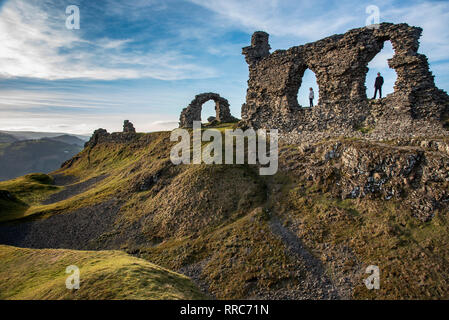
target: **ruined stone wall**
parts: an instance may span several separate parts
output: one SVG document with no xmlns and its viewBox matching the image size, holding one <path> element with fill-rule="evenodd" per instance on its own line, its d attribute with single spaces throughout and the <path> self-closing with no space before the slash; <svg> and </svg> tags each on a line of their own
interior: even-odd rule
<svg viewBox="0 0 449 320">
<path fill-rule="evenodd" d="M 218 93 L 203 93 L 195 96 L 194 100 L 185 108 L 182 111 L 180 117 L 180 127 L 193 127 L 193 121 L 201 121 L 201 117 L 202 105 L 208 101 L 212 99 L 215 103 L 215 107 L 216 115 L 215 120 L 222 122 L 232 122 L 236 120 L 231 114 L 228 101 L 220 96 Z"/>
<path fill-rule="evenodd" d="M 86 142 L 84 146 L 85 148 L 89 147 L 94 148 L 97 144 L 106 143 L 128 143 L 134 140 L 138 136 L 135 129 L 133 124 L 128 120 L 124 120 L 123 128 L 123 132 L 118 132 L 108 133 L 106 129 L 100 128 L 94 131 L 94 132 L 90 139 Z"/>
<path fill-rule="evenodd" d="M 282 131 L 319 131 L 333 129 L 353 129 L 368 122 L 373 124 L 397 117 L 411 122 L 417 119 L 439 121 L 449 108 L 449 95 L 435 87 L 433 74 L 429 71 L 427 58 L 417 52 L 422 29 L 404 24 L 382 23 L 378 29 L 366 28 L 353 29 L 342 35 L 336 35 L 311 43 L 269 53 L 268 33 L 258 31 L 252 35 L 251 46 L 242 49 L 249 67 L 249 78 L 246 102 L 242 107 L 242 119 L 245 125 L 255 128 L 278 128 Z M 379 102 L 367 100 L 365 82 L 369 63 L 381 50 L 386 40 L 391 41 L 395 54 L 387 63 L 398 73 L 394 93 L 381 101 L 383 120 L 373 115 L 372 110 L 376 109 L 379 115 Z M 306 68 L 315 72 L 319 89 L 319 106 L 312 108 L 301 108 L 297 101 L 297 95 Z"/>
<path fill-rule="evenodd" d="M 126 133 L 136 133 L 136 131 L 133 124 L 128 120 L 124 120 L 123 128 L 123 132 Z"/>
</svg>

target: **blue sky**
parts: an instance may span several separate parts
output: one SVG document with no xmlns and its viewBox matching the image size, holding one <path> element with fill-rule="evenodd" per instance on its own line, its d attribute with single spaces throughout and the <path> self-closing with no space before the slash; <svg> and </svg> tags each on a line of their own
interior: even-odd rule
<svg viewBox="0 0 449 320">
<path fill-rule="evenodd" d="M 251 35 L 255 30 L 263 30 L 269 33 L 272 50 L 281 49 L 314 41 L 336 33 L 343 33 L 350 29 L 365 26 L 367 5 L 377 5 L 380 10 L 380 21 L 399 23 L 404 22 L 424 28 L 420 51 L 428 56 L 438 87 L 449 91 L 449 1 L 369 1 L 347 0 L 332 1 L 274 0 L 249 1 L 239 0 L 139 0 L 131 1 L 107 0 L 51 0 L 0 0 L 0 130 L 23 130 L 65 132 L 88 134 L 100 127 L 113 131 L 120 130 L 124 119 L 131 120 L 139 131 L 165 130 L 174 128 L 177 124 L 180 112 L 198 93 L 211 91 L 219 93 L 230 101 L 232 114 L 240 118 L 240 109 L 245 100 L 248 72 L 241 48 L 249 44 Z M 385 48 L 369 65 L 368 84 L 368 96 L 372 95 L 372 80 L 377 71 L 382 72 L 386 81 L 384 91 L 392 92 L 396 74 L 385 63 L 393 54 L 391 45 L 386 43 Z M 75 4 L 80 8 L 80 30 L 69 30 L 65 27 L 66 7 Z M 307 96 L 306 89 L 312 85 L 318 93 L 313 72 L 307 72 L 299 93 L 299 103 L 306 105 Z M 213 104 L 209 102 L 204 107 L 203 118 L 213 113 Z"/>
</svg>

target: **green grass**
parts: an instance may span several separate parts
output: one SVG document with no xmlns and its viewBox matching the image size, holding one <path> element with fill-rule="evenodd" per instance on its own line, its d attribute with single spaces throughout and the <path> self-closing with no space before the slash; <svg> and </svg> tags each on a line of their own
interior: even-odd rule
<svg viewBox="0 0 449 320">
<path fill-rule="evenodd" d="M 446 214 L 440 211 L 431 222 L 423 223 L 414 218 L 408 208 L 396 201 L 366 200 L 341 200 L 321 190 L 315 185 L 309 186 L 299 183 L 295 187 L 284 193 L 285 198 L 279 200 L 274 209 L 281 213 L 286 224 L 301 224 L 298 234 L 318 257 L 333 256 L 333 264 L 328 265 L 331 275 L 336 272 L 335 265 L 346 264 L 350 272 L 354 271 L 353 260 L 335 255 L 339 248 L 349 248 L 359 262 L 358 268 L 362 271 L 369 265 L 378 265 L 381 271 L 381 290 L 367 290 L 362 280 L 369 275 L 362 273 L 355 286 L 352 298 L 359 299 L 449 299 L 448 273 L 449 269 L 449 246 L 447 242 L 447 235 L 449 231 Z"/>
<path fill-rule="evenodd" d="M 118 144 L 105 144 L 99 145 L 92 149 L 85 149 L 79 154 L 79 158 L 71 168 L 63 168 L 55 172 L 75 177 L 81 182 L 106 173 L 110 176 L 83 193 L 62 201 L 44 206 L 40 203 L 50 195 L 64 188 L 52 185 L 52 176 L 41 174 L 32 174 L 0 183 L 0 189 L 9 191 L 29 206 L 24 212 L 6 210 L 0 217 L 0 222 L 5 221 L 19 219 L 32 216 L 44 218 L 54 214 L 70 212 L 79 208 L 94 205 L 114 196 L 129 193 L 129 188 L 134 178 L 141 171 L 136 171 L 130 174 L 134 167 L 145 162 L 145 169 L 151 170 L 151 166 L 156 165 L 162 159 L 169 157 L 169 135 L 166 131 L 162 133 L 140 134 L 134 143 Z"/>
<path fill-rule="evenodd" d="M 0 182 L 0 189 L 7 190 L 23 201 L 29 204 L 33 204 L 37 203 L 46 197 L 50 194 L 56 192 L 61 188 L 53 185 L 53 178 L 49 175 L 37 173 L 33 173 L 15 179 L 6 181 Z"/>
<path fill-rule="evenodd" d="M 52 249 L 24 249 L 0 245 L 0 299 L 48 299 L 52 300 L 61 299 L 200 299 L 206 298 L 192 282 L 188 277 L 179 274 L 160 267 L 142 259 L 136 258 L 119 251 L 83 251 Z M 66 268 L 71 265 L 76 265 L 80 271 L 80 288 L 76 290 L 70 290 L 66 288 L 65 282 L 69 274 L 65 274 Z"/>
<path fill-rule="evenodd" d="M 0 209 L 0 222 L 21 218 L 27 215 L 27 213 L 31 206 L 37 205 L 51 194 L 61 190 L 61 188 L 53 185 L 53 180 L 50 176 L 45 174 L 33 173 L 11 180 L 0 182 L 0 190 L 4 190 L 8 191 L 16 198 L 15 201 L 9 201 L 3 200 Z"/>
<path fill-rule="evenodd" d="M 200 277 L 208 283 L 210 292 L 220 299 L 242 299 L 252 295 L 254 291 L 261 292 L 266 292 L 285 281 L 299 281 L 293 275 L 295 271 L 295 261 L 289 256 L 280 240 L 271 233 L 263 208 L 257 208 L 242 217 L 237 217 L 212 229 L 207 229 L 194 236 L 179 237 L 166 241 L 155 247 L 140 250 L 143 257 L 169 268 L 177 268 L 194 263 L 205 263 Z"/>
<path fill-rule="evenodd" d="M 374 130 L 374 128 L 370 127 L 359 127 L 357 128 L 356 129 L 356 130 L 364 134 L 370 133 L 370 132 Z"/>
<path fill-rule="evenodd" d="M 0 182 L 0 189 L 8 190 L 29 206 L 26 210 L 10 212 L 0 217 L 0 222 L 33 216 L 43 218 L 60 213 L 65 213 L 102 202 L 109 198 L 128 195 L 131 200 L 134 195 L 131 188 L 141 176 L 159 170 L 169 162 L 170 148 L 176 143 L 169 140 L 170 132 L 156 132 L 148 134 L 139 133 L 134 141 L 123 143 L 106 143 L 97 145 L 93 148 L 86 148 L 79 154 L 77 159 L 71 167 L 61 169 L 55 172 L 75 177 L 80 182 L 106 173 L 108 177 L 88 190 L 63 201 L 43 206 L 41 202 L 51 194 L 64 188 L 52 185 L 51 177 L 47 175 L 32 174 L 9 181 Z M 227 129 L 232 129 L 233 123 L 224 123 L 213 127 L 223 132 Z M 188 166 L 187 170 L 191 169 L 195 170 L 193 166 Z M 208 143 L 203 141 L 203 145 Z"/>
<path fill-rule="evenodd" d="M 1 197 L 2 192 L 4 195 L 4 190 L 0 190 L 0 221 L 13 220 L 24 215 L 29 206 L 21 200 L 17 199 L 14 195 L 10 194 L 6 197 Z"/>
<path fill-rule="evenodd" d="M 81 181 L 103 174 L 110 175 L 87 191 L 69 199 L 48 205 L 38 203 L 54 190 L 45 190 L 52 185 L 45 177 L 24 177 L 1 183 L 0 188 L 9 190 L 30 207 L 11 206 L 12 216 L 39 215 L 45 216 L 69 212 L 79 207 L 88 206 L 116 197 L 125 200 L 110 235 L 123 232 L 127 240 L 120 243 L 120 247 L 131 252 L 140 252 L 142 257 L 170 269 L 176 270 L 194 263 L 203 263 L 200 276 L 209 286 L 209 291 L 219 298 L 249 298 L 256 292 L 269 291 L 276 286 L 301 280 L 292 277 L 297 267 L 280 240 L 271 233 L 267 209 L 281 219 L 322 262 L 332 279 L 340 279 L 345 275 L 337 274 L 342 264 L 348 273 L 365 268 L 373 263 L 381 268 L 381 290 L 368 291 L 361 280 L 367 276 L 363 272 L 357 279 L 351 298 L 362 299 L 398 299 L 449 298 L 449 249 L 447 212 L 438 212 L 431 222 L 424 223 L 414 218 L 409 208 L 399 202 L 363 199 L 343 200 L 332 190 L 341 177 L 329 166 L 339 167 L 338 159 L 321 164 L 322 152 L 337 141 L 360 150 L 366 142 L 357 139 L 341 138 L 315 144 L 317 151 L 308 155 L 298 151 L 297 146 L 284 146 L 280 168 L 286 170 L 272 177 L 259 177 L 256 167 L 243 165 L 188 165 L 172 166 L 169 159 L 171 144 L 167 131 L 140 135 L 136 140 L 126 143 L 105 143 L 83 151 L 70 168 L 63 168 L 57 172 L 74 176 Z M 145 191 L 137 191 L 136 187 L 143 178 L 162 171 L 153 187 Z M 305 169 L 310 165 L 324 166 L 316 181 L 306 180 Z M 389 146 L 371 143 L 372 152 L 380 154 Z M 144 247 L 132 242 L 134 234 L 149 242 Z M 221 124 L 217 130 L 233 129 L 231 124 Z M 354 258 L 344 256 L 344 250 L 350 251 Z M 132 296 L 132 291 L 121 296 Z"/>
</svg>

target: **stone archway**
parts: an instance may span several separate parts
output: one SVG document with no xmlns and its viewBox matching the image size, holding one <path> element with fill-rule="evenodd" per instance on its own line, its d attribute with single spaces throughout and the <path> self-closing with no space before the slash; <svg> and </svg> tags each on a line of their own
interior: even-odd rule
<svg viewBox="0 0 449 320">
<path fill-rule="evenodd" d="M 232 122 L 236 120 L 231 114 L 229 107 L 229 103 L 226 99 L 221 97 L 219 94 L 210 92 L 211 93 L 204 93 L 196 95 L 194 99 L 187 107 L 182 110 L 180 117 L 180 127 L 193 127 L 193 121 L 201 121 L 201 113 L 203 104 L 212 99 L 215 102 L 216 120 L 220 122 Z"/>
<path fill-rule="evenodd" d="M 309 102 L 308 98 L 309 92 L 308 93 L 309 87 L 304 90 L 304 79 L 307 72 L 313 75 L 314 80 L 313 80 L 316 87 L 314 93 L 315 97 L 314 102 L 315 106 L 319 104 L 319 94 L 320 90 L 319 85 L 318 78 L 314 70 L 313 70 L 305 64 L 300 63 L 292 68 L 288 77 L 286 87 L 287 87 L 286 94 L 286 99 L 289 111 L 295 111 L 299 108 L 305 107 L 309 108 Z M 302 88 L 302 93 L 306 100 L 306 104 L 299 104 L 300 97 L 299 95 Z"/>
<path fill-rule="evenodd" d="M 392 68 L 388 65 L 388 61 L 392 59 L 395 53 L 390 40 L 387 40 L 383 42 L 381 51 L 375 55 L 373 59 L 368 62 L 367 67 L 367 74 L 366 72 L 365 77 L 366 99 L 372 99 L 374 92 L 374 85 L 376 77 L 378 72 L 380 72 L 385 81 L 382 90 L 382 97 L 385 98 L 389 95 L 394 93 L 394 85 L 397 79 L 397 75 L 396 70 Z"/>
<path fill-rule="evenodd" d="M 390 41 L 394 50 L 394 56 L 388 60 L 389 67 L 395 71 L 397 76 L 393 93 L 388 96 L 388 103 L 384 110 L 398 110 L 409 117 L 415 119 L 441 120 L 443 115 L 449 110 L 449 95 L 436 87 L 426 57 L 418 52 L 420 37 L 423 29 L 405 24 L 381 23 L 378 28 L 358 28 L 314 42 L 292 47 L 286 50 L 276 50 L 270 54 L 269 35 L 263 32 L 254 32 L 250 46 L 241 49 L 249 68 L 249 77 L 246 101 L 242 106 L 242 119 L 251 128 L 277 128 L 283 131 L 304 130 L 316 123 L 323 130 L 332 126 L 339 128 L 353 128 L 371 114 L 371 104 L 367 99 L 365 82 L 368 71 L 368 64 L 382 49 L 385 41 Z M 298 108 L 297 94 L 306 68 L 315 73 L 319 92 L 319 108 L 308 110 Z"/>
</svg>

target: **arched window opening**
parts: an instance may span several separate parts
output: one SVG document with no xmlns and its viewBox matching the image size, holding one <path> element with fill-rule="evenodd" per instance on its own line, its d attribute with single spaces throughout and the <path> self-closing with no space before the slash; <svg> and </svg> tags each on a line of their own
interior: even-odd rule
<svg viewBox="0 0 449 320">
<path fill-rule="evenodd" d="M 208 118 L 213 117 L 215 118 L 216 116 L 216 109 L 215 111 L 216 102 L 213 100 L 209 100 L 202 105 L 201 118 L 201 122 L 204 123 L 209 123 Z"/>
<path fill-rule="evenodd" d="M 303 76 L 302 80 L 301 85 L 298 92 L 297 98 L 299 106 L 304 107 L 310 107 L 311 105 L 310 99 L 311 95 L 310 87 L 313 89 L 313 96 L 312 105 L 314 106 L 318 105 L 319 97 L 319 89 L 315 73 L 310 70 L 311 69 L 306 69 Z"/>
<path fill-rule="evenodd" d="M 397 79 L 397 75 L 394 69 L 389 68 L 388 63 L 388 59 L 392 58 L 394 54 L 394 50 L 390 41 L 385 41 L 383 49 L 380 51 L 368 65 L 369 70 L 366 77 L 366 82 L 365 84 L 367 97 L 370 99 L 374 97 L 375 91 L 375 85 L 378 72 L 382 76 L 384 81 L 381 90 L 382 98 L 387 97 L 385 96 L 394 92 L 394 85 Z M 377 92 L 376 98 L 379 98 L 379 92 Z"/>
</svg>

